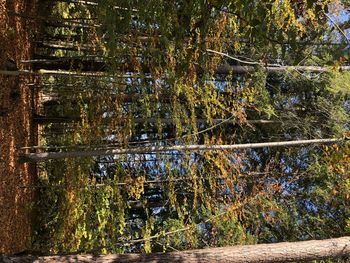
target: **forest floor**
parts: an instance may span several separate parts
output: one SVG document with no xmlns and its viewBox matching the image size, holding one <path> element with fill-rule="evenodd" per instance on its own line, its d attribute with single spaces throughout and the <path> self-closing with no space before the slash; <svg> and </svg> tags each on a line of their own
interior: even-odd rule
<svg viewBox="0 0 350 263">
<path fill-rule="evenodd" d="M 31 122 L 31 118 L 34 106 L 35 97 L 28 84 L 33 81 L 33 77 L 23 76 L 8 76 L 0 74 L 0 254 L 10 254 L 19 253 L 28 249 L 28 245 L 32 235 L 32 222 L 33 214 L 32 210 L 35 194 L 33 189 L 27 187 L 35 182 L 36 174 L 36 165 L 19 163 L 18 159 L 21 147 L 36 144 L 36 129 Z M 35 36 L 36 24 L 34 20 L 36 7 L 35 0 L 0 0 L 0 70 L 9 70 L 8 59 L 13 59 L 19 69 L 25 69 L 24 64 L 20 65 L 20 60 L 29 59 L 33 53 L 33 37 Z M 27 16 L 25 19 L 21 14 Z"/>
</svg>

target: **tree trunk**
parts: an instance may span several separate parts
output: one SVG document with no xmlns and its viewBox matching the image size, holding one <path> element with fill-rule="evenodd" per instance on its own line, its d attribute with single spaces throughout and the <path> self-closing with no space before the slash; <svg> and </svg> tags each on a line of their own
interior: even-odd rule
<svg viewBox="0 0 350 263">
<path fill-rule="evenodd" d="M 40 59 L 30 61 L 34 70 L 42 69 L 49 70 L 70 70 L 93 71 L 104 71 L 111 65 L 101 57 L 93 59 L 75 58 L 70 58 L 65 57 L 61 58 L 51 59 L 46 60 Z M 330 69 L 326 67 L 314 66 L 266 66 L 265 69 L 268 73 L 278 73 L 288 71 L 308 72 L 319 73 L 328 72 Z M 256 66 L 244 66 L 224 64 L 218 67 L 215 74 L 222 75 L 227 75 L 232 73 L 239 74 L 252 73 L 256 71 Z M 78 50 L 78 47 L 74 46 L 71 44 L 52 44 L 44 42 L 42 43 L 38 43 L 39 47 L 44 47 L 74 50 Z M 121 65 L 130 72 L 135 72 L 135 68 L 131 62 L 125 61 Z M 146 65 L 141 65 L 142 72 L 146 73 L 150 73 L 150 68 Z M 93 46 L 85 45 L 79 47 L 79 50 L 86 50 L 93 49 Z M 350 66 L 343 66 L 339 68 L 344 71 L 350 71 Z M 203 69 L 198 69 L 199 74 Z M 253 62 L 258 65 L 258 62 Z"/>
<path fill-rule="evenodd" d="M 56 43 L 52 41 L 49 42 L 45 41 L 41 41 L 39 42 L 38 42 L 36 47 L 39 48 L 46 48 L 56 50 L 58 49 L 63 50 L 74 51 L 78 52 L 83 51 L 95 51 L 96 47 L 92 45 L 73 43 L 66 42 L 64 43 Z M 66 63 L 74 63 L 73 59 L 69 60 L 67 59 L 63 62 L 62 63 L 62 59 L 57 58 L 56 61 L 50 61 L 45 63 L 41 62 L 40 68 L 45 69 L 50 69 L 50 65 L 55 64 L 59 65 L 52 69 L 70 69 L 70 67 L 67 67 Z M 33 65 L 38 64 L 36 61 Z M 88 70 L 93 72 L 93 69 Z M 81 62 L 77 62 L 79 63 L 83 63 L 83 61 Z"/>
<path fill-rule="evenodd" d="M 116 76 L 110 75 L 106 72 L 101 71 L 95 72 L 82 72 L 70 71 L 50 70 L 42 69 L 36 72 L 34 71 L 21 70 L 15 71 L 0 70 L 0 75 L 24 75 L 28 74 L 39 75 L 67 76 L 76 77 L 109 77 L 128 78 L 135 77 L 137 75 L 130 75 Z M 283 66 L 279 67 L 265 67 L 266 72 L 270 74 L 273 73 L 280 73 L 294 70 L 299 72 L 320 73 L 330 72 L 330 68 L 325 67 L 313 66 Z M 223 65 L 218 67 L 216 71 L 216 75 L 242 74 L 253 73 L 256 71 L 256 67 L 250 66 L 237 66 Z M 350 71 L 350 66 L 343 66 L 338 69 L 344 71 Z M 135 68 L 129 67 L 131 68 L 125 67 L 124 71 L 130 72 L 134 72 Z M 142 68 L 142 73 L 150 73 L 148 68 L 146 67 Z M 200 70 L 197 71 L 200 73 Z"/>
<path fill-rule="evenodd" d="M 66 123 L 77 122 L 81 121 L 81 118 L 77 116 L 69 116 L 55 117 L 49 116 L 49 117 L 36 114 L 35 114 L 32 119 L 36 124 L 45 125 L 43 124 L 61 123 Z"/>
<path fill-rule="evenodd" d="M 97 262 L 104 263 L 120 262 L 137 263 L 141 262 L 154 263 L 182 262 L 195 263 L 217 263 L 221 262 L 232 263 L 268 263 L 316 260 L 349 256 L 350 254 L 350 237 L 342 237 L 325 240 L 318 240 L 295 242 L 287 242 L 272 244 L 264 244 L 228 247 L 202 249 L 178 252 L 168 253 L 140 254 L 128 254 L 120 255 L 116 254 L 95 256 L 91 255 L 84 255 L 44 256 L 38 257 L 32 256 L 10 257 L 2 256 L 2 262 L 15 263 L 19 262 L 23 263 L 28 262 L 34 263 L 45 262 Z"/>
<path fill-rule="evenodd" d="M 57 2 L 64 2 L 69 3 L 80 4 L 90 6 L 98 6 L 98 2 L 96 1 L 77 0 L 54 0 Z M 134 12 L 138 12 L 138 10 L 133 8 L 129 8 L 117 6 L 112 6 L 110 7 L 116 10 L 130 11 Z"/>
<path fill-rule="evenodd" d="M 253 148 L 274 147 L 281 147 L 305 145 L 309 144 L 313 144 L 336 143 L 341 142 L 345 139 L 337 138 L 332 138 L 330 139 L 320 139 L 306 140 L 288 141 L 276 142 L 254 143 L 241 144 L 225 145 L 186 145 L 164 146 L 145 146 L 129 148 L 123 148 L 111 147 L 107 149 L 103 149 L 79 151 L 55 152 L 31 153 L 26 154 L 22 155 L 23 161 L 43 161 L 51 159 L 57 159 L 79 157 L 106 156 L 110 155 L 133 154 L 139 154 L 163 152 L 184 151 L 209 151 L 222 150 L 245 149 Z M 105 147 L 109 145 L 105 145 Z"/>
</svg>

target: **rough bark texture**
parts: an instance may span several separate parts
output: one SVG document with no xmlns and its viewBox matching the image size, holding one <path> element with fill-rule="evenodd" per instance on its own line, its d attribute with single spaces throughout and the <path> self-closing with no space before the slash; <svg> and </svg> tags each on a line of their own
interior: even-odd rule
<svg viewBox="0 0 350 263">
<path fill-rule="evenodd" d="M 272 244 L 264 244 L 205 249 L 168 253 L 142 254 L 128 254 L 120 255 L 116 254 L 95 256 L 91 255 L 82 255 L 48 256 L 36 257 L 32 256 L 12 257 L 4 257 L 0 258 L 1 262 L 15 263 L 16 262 L 83 262 L 123 262 L 134 263 L 138 262 L 159 263 L 177 262 L 200 263 L 224 262 L 229 263 L 253 263 L 257 262 L 261 263 L 270 262 L 286 262 L 312 260 L 350 256 L 350 237 L 342 237 L 338 238 L 325 240 L 317 240 L 297 242 L 290 243 L 288 242 Z"/>
<path fill-rule="evenodd" d="M 35 165 L 25 165 L 17 163 L 18 153 L 18 146 L 26 146 L 37 144 L 37 130 L 31 119 L 31 113 L 36 110 L 37 98 L 37 92 L 28 88 L 27 84 L 35 80 L 29 76 L 0 76 L 0 254 L 7 253 L 19 253 L 27 249 L 32 233 L 32 220 L 35 216 L 30 204 L 35 203 L 35 190 L 19 187 L 31 185 L 36 183 L 37 174 Z M 29 21 L 19 17 L 12 16 L 11 13 L 21 13 L 36 17 L 38 5 L 37 0 L 0 0 L 0 69 L 15 73 L 17 69 L 21 70 L 28 69 L 30 65 L 21 65 L 18 61 L 30 59 L 34 51 L 33 39 L 40 25 L 35 21 Z"/>
</svg>

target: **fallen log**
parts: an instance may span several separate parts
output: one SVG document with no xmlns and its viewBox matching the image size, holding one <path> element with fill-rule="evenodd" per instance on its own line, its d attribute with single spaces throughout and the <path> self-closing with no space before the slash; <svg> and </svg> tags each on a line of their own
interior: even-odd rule
<svg viewBox="0 0 350 263">
<path fill-rule="evenodd" d="M 316 240 L 296 242 L 287 242 L 271 244 L 266 244 L 250 245 L 226 247 L 201 249 L 168 253 L 138 254 L 120 254 L 98 255 L 68 255 L 40 256 L 38 257 L 29 255 L 13 257 L 9 256 L 0 256 L 0 261 L 10 263 L 24 263 L 28 262 L 35 263 L 61 262 L 112 263 L 117 262 L 138 263 L 142 262 L 147 263 L 166 263 L 171 262 L 204 263 L 217 263 L 221 262 L 232 263 L 267 263 L 303 261 L 345 257 L 350 255 L 350 237 L 341 237 L 337 238 L 324 240 Z"/>
</svg>

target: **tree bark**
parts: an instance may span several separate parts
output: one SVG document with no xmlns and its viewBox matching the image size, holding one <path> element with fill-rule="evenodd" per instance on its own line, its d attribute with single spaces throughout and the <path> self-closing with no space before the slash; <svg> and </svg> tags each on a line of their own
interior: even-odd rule
<svg viewBox="0 0 350 263">
<path fill-rule="evenodd" d="M 60 58 L 43 60 L 31 60 L 32 67 L 36 70 L 42 69 L 49 70 L 67 70 L 96 71 L 104 71 L 111 65 L 102 58 L 94 59 L 70 58 L 64 57 Z M 266 66 L 265 69 L 268 73 L 278 73 L 287 71 L 291 71 L 321 73 L 330 71 L 330 68 L 317 66 Z M 239 74 L 252 73 L 256 71 L 256 66 L 246 66 L 223 64 L 218 67 L 215 74 L 222 75 L 227 75 L 232 73 Z M 39 43 L 40 47 L 46 47 L 64 49 L 71 49 L 78 50 L 78 48 L 69 44 L 49 44 L 45 42 Z M 134 72 L 136 70 L 131 62 L 125 61 L 121 65 L 130 72 Z M 150 73 L 150 68 L 146 65 L 141 65 L 142 72 L 146 73 Z M 350 66 L 343 66 L 339 68 L 344 71 L 350 71 Z M 79 50 L 87 50 L 91 47 L 85 45 L 79 48 Z M 199 74 L 203 69 L 198 69 Z"/>
<path fill-rule="evenodd" d="M 43 161 L 53 159 L 57 159 L 79 157 L 106 156 L 110 155 L 133 154 L 139 154 L 163 152 L 184 151 L 209 151 L 222 150 L 245 149 L 253 148 L 274 147 L 283 147 L 304 145 L 311 144 L 315 144 L 336 143 L 341 142 L 345 139 L 339 138 L 329 138 L 327 139 L 299 140 L 293 141 L 272 142 L 258 143 L 237 144 L 229 145 L 186 145 L 164 146 L 145 146 L 129 148 L 125 148 L 111 147 L 107 149 L 103 149 L 79 151 L 55 152 L 29 153 L 22 155 L 23 161 Z"/>
<path fill-rule="evenodd" d="M 0 75 L 25 75 L 29 74 L 38 75 L 68 76 L 75 77 L 107 77 L 130 78 L 136 75 L 130 75 L 116 76 L 110 75 L 106 72 L 101 71 L 95 72 L 91 72 L 87 71 L 83 72 L 70 71 L 52 70 L 41 69 L 37 71 L 30 71 L 24 70 L 12 71 L 0 70 Z M 299 72 L 320 73 L 330 72 L 332 70 L 326 67 L 312 66 L 283 66 L 279 67 L 265 67 L 266 72 L 270 74 L 273 73 L 281 73 L 294 70 Z M 242 74 L 253 73 L 256 71 L 256 67 L 251 66 L 223 65 L 218 67 L 216 71 L 216 75 Z M 338 69 L 344 71 L 350 71 L 350 66 L 343 66 Z M 123 71 L 131 72 L 135 72 L 133 68 L 129 68 L 125 67 Z M 150 73 L 149 69 L 146 67 L 142 68 L 142 73 Z M 200 73 L 200 70 L 197 71 Z"/>
<path fill-rule="evenodd" d="M 49 116 L 49 117 L 44 116 L 35 114 L 32 119 L 33 119 L 34 123 L 42 125 L 46 124 L 59 123 L 66 123 L 77 122 L 81 121 L 81 118 L 77 116 L 71 116 L 53 117 Z"/>
<path fill-rule="evenodd" d="M 57 2 L 64 2 L 69 3 L 80 4 L 90 6 L 98 6 L 98 2 L 96 1 L 77 0 L 54 0 Z M 138 10 L 133 8 L 129 8 L 117 6 L 112 6 L 110 7 L 116 10 L 130 11 L 134 12 L 138 12 Z"/>
<path fill-rule="evenodd" d="M 100 263 L 104 262 L 108 263 L 117 262 L 134 263 L 138 262 L 151 263 L 185 262 L 192 263 L 217 263 L 221 262 L 232 263 L 258 263 L 287 262 L 313 260 L 317 260 L 330 258 L 345 257 L 350 255 L 350 237 L 342 237 L 326 240 L 316 240 L 296 242 L 287 242 L 271 244 L 263 244 L 215 248 L 201 249 L 168 253 L 140 254 L 115 254 L 94 256 L 92 255 L 71 255 L 43 256 L 39 257 L 31 256 L 12 257 L 2 256 L 2 262 L 15 263 L 19 262 L 23 263 L 28 262 L 34 263 L 45 262 L 95 262 Z"/>
</svg>

